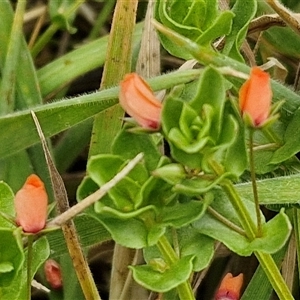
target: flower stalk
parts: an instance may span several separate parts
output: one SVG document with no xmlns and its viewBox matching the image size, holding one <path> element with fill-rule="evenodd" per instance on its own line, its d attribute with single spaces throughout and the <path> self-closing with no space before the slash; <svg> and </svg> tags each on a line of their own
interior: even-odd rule
<svg viewBox="0 0 300 300">
<path fill-rule="evenodd" d="M 166 262 L 171 265 L 171 264 L 175 263 L 178 259 L 176 253 L 170 244 L 168 240 L 164 234 L 158 241 L 157 244 L 158 247 Z M 195 299 L 189 280 L 187 280 L 187 281 L 177 286 L 177 290 L 180 300 L 193 300 Z"/>
<path fill-rule="evenodd" d="M 258 193 L 256 178 L 255 170 L 254 153 L 254 146 L 253 139 L 254 131 L 250 129 L 249 144 L 249 159 L 251 178 L 252 185 L 254 204 L 255 204 L 255 208 L 257 220 L 257 237 L 261 237 L 262 235 L 262 222 L 260 209 Z"/>
</svg>

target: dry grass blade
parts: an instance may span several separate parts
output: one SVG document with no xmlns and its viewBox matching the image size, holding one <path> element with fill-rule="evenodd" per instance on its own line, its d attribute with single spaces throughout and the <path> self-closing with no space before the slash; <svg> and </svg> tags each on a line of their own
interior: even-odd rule
<svg viewBox="0 0 300 300">
<path fill-rule="evenodd" d="M 80 284 L 86 299 L 89 300 L 101 300 L 87 262 L 85 258 L 79 242 L 79 240 L 73 220 L 70 220 L 63 225 L 62 224 L 62 229 L 66 242 L 71 259 L 72 257 L 73 265 L 75 270 Z M 59 212 L 62 213 L 69 209 L 69 205 L 66 190 L 63 181 L 54 164 L 43 133 L 38 120 L 33 110 L 31 113 L 37 129 L 43 148 L 49 171 L 56 201 Z"/>
<path fill-rule="evenodd" d="M 276 0 L 267 0 L 267 2 L 278 14 L 284 21 L 289 26 L 298 34 L 300 34 L 300 22 L 298 18 L 294 16 L 294 13 L 289 10 L 284 6 Z"/>
</svg>

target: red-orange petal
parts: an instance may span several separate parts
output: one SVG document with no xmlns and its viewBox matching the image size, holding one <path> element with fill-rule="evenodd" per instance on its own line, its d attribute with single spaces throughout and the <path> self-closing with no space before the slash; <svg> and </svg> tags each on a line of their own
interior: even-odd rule
<svg viewBox="0 0 300 300">
<path fill-rule="evenodd" d="M 237 276 L 234 277 L 231 273 L 227 273 L 223 279 L 217 292 L 215 296 L 215 300 L 239 300 L 240 298 L 240 293 L 243 283 L 243 275 L 242 273 Z"/>
<path fill-rule="evenodd" d="M 158 129 L 160 125 L 161 112 L 162 104 L 156 98 L 148 84 L 136 73 L 131 73 L 126 75 L 124 79 L 120 84 L 120 91 L 119 98 L 120 104 L 126 112 L 138 122 L 142 127 L 150 129 Z"/>
<path fill-rule="evenodd" d="M 38 176 L 32 173 L 27 179 L 25 183 L 21 189 L 16 193 L 14 202 L 16 214 L 16 221 L 18 225 L 22 227 L 23 231 L 29 233 L 35 233 L 41 230 L 45 227 L 47 215 L 47 211 L 48 197 L 45 189 L 44 184 Z"/>
</svg>

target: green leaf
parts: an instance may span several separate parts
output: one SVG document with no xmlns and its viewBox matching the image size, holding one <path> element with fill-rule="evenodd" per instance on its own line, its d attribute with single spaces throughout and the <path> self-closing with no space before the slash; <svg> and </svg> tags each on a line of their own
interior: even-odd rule
<svg viewBox="0 0 300 300">
<path fill-rule="evenodd" d="M 187 178 L 178 183 L 174 186 L 173 190 L 179 193 L 194 196 L 203 194 L 209 191 L 220 183 L 225 178 L 230 176 L 231 174 L 227 173 L 223 173 L 220 177 L 208 179 L 206 179 L 205 175 L 203 178 L 202 176 L 191 178 L 192 179 Z"/>
<path fill-rule="evenodd" d="M 293 116 L 292 120 L 290 122 L 287 127 L 286 131 L 284 135 L 284 142 L 283 146 L 276 150 L 270 162 L 272 164 L 277 164 L 284 161 L 288 159 L 300 151 L 300 142 L 298 136 L 299 138 L 300 132 L 300 109 L 297 109 Z"/>
<path fill-rule="evenodd" d="M 171 163 L 160 167 L 154 170 L 152 173 L 153 176 L 162 178 L 163 180 L 172 185 L 174 185 L 178 183 L 187 176 L 187 174 L 182 164 L 172 163 Z"/>
<path fill-rule="evenodd" d="M 195 220 L 199 219 L 204 213 L 207 207 L 207 203 L 204 203 L 200 201 L 191 201 L 187 203 L 178 203 L 172 206 L 167 207 L 163 208 L 160 215 L 162 219 L 161 223 L 177 228 L 184 226 L 189 224 Z"/>
<path fill-rule="evenodd" d="M 208 212 L 207 212 L 199 219 L 192 224 L 198 231 L 198 232 L 209 236 L 224 243 L 227 247 L 236 253 L 243 256 L 247 256 L 251 254 L 252 250 L 248 249 L 249 243 L 250 241 L 244 236 L 238 233 L 225 225 L 225 224 L 218 220 Z M 224 217 L 229 221 L 238 226 L 241 227 L 240 221 L 238 216 L 228 199 L 224 196 L 220 190 L 216 190 L 214 193 L 214 200 L 211 204 L 211 207 Z M 245 200 L 244 203 L 254 223 L 255 223 L 256 219 L 255 205 L 252 201 Z M 264 216 L 262 215 L 262 219 L 264 223 Z"/>
<path fill-rule="evenodd" d="M 158 23 L 155 23 L 155 27 L 167 38 L 182 48 L 184 48 L 196 59 L 203 65 L 210 65 L 216 67 L 227 67 L 229 66 L 241 72 L 248 74 L 250 73 L 250 67 L 233 59 L 229 57 L 216 52 L 200 45 L 170 29 Z M 289 88 L 279 83 L 274 80 L 271 80 L 272 89 L 274 93 L 273 101 L 279 101 L 286 100 L 282 107 L 281 118 L 286 124 L 289 120 L 291 115 L 299 106 L 300 96 Z M 237 79 L 227 78 L 235 84 L 237 84 Z M 283 40 L 281 44 L 286 44 Z M 242 82 L 238 81 L 239 85 Z"/>
<path fill-rule="evenodd" d="M 150 171 L 157 167 L 157 165 L 160 159 L 161 155 L 157 148 L 151 136 L 147 134 L 136 134 L 128 131 L 128 128 L 124 127 L 116 137 L 113 143 L 112 148 L 112 153 L 121 156 L 125 159 L 131 159 L 135 157 L 139 153 L 144 153 L 144 158 L 145 164 L 148 170 Z"/>
<path fill-rule="evenodd" d="M 136 208 L 148 205 L 155 205 L 160 208 L 164 207 L 170 203 L 176 196 L 170 184 L 160 178 L 155 177 L 151 176 L 145 183 L 142 187 L 139 194 L 136 204 Z"/>
<path fill-rule="evenodd" d="M 34 110 L 40 123 L 46 137 L 52 136 L 79 123 L 112 106 L 117 103 L 119 88 L 117 87 L 98 92 L 73 98 L 38 106 L 35 106 Z M 0 117 L 0 130 L 1 138 L 0 157 L 4 158 L 16 153 L 30 146 L 39 142 L 39 137 L 36 132 L 36 129 L 29 110 L 25 110 L 21 112 L 16 112 L 12 114 Z M 193 80 L 198 76 L 199 71 L 195 70 L 171 73 L 166 75 L 159 76 L 148 81 L 154 91 L 167 88 L 172 86 Z M 10 138 L 14 135 L 14 139 Z M 52 119 L 55 118 L 55 123 Z"/>
<path fill-rule="evenodd" d="M 18 273 L 16 278 L 13 281 L 11 285 L 1 289 L 1 300 L 22 299 L 27 299 L 27 250 L 26 252 L 26 259 L 21 269 Z M 31 276 L 31 281 L 39 268 L 45 261 L 50 255 L 50 250 L 47 239 L 46 237 L 42 237 L 33 243 L 32 253 Z"/>
<path fill-rule="evenodd" d="M 126 247 L 139 249 L 145 247 L 155 244 L 164 232 L 165 230 L 164 228 L 158 225 L 150 226 L 147 224 L 147 220 L 154 220 L 155 211 L 155 207 L 151 206 L 145 207 L 133 212 L 127 213 L 123 213 L 109 207 L 101 205 L 99 202 L 95 206 L 95 210 L 98 214 L 98 219 L 110 233 L 114 241 L 118 242 L 117 243 Z"/>
<path fill-rule="evenodd" d="M 61 267 L 62 272 L 63 286 L 63 290 L 60 291 L 51 291 L 51 295 L 55 293 L 56 298 L 52 297 L 55 299 L 50 298 L 49 300 L 71 299 L 76 299 L 81 300 L 85 299 L 85 298 L 78 280 L 72 259 L 69 254 L 70 253 L 65 253 L 65 254 L 59 257 L 59 263 Z M 58 292 L 62 293 L 57 295 L 57 292 Z"/>
<path fill-rule="evenodd" d="M 283 28 L 277 27 L 275 28 L 270 28 L 267 30 L 263 32 L 262 39 L 264 39 L 267 41 L 267 45 L 272 45 L 273 49 L 275 48 L 279 53 L 283 55 L 288 57 L 292 57 L 299 60 L 300 56 L 299 50 L 300 44 L 300 39 L 299 35 L 289 28 Z"/>
<path fill-rule="evenodd" d="M 179 31 L 183 34 L 194 40 L 201 34 L 201 29 L 191 25 L 191 18 L 188 19 L 190 20 L 186 23 L 190 25 L 183 24 L 182 16 L 193 15 L 189 10 L 189 3 L 185 1 L 160 1 L 162 0 L 156 2 L 155 7 L 155 19 L 169 27 Z M 192 56 L 183 49 L 179 49 L 171 40 L 165 39 L 163 35 L 159 35 L 162 44 L 165 49 L 169 52 L 175 56 L 180 57 L 188 59 Z M 195 5 L 192 7 L 194 11 L 203 11 L 204 1 L 197 1 Z M 196 24 L 200 24 L 198 20 L 195 18 Z M 177 21 L 174 17 L 178 18 Z"/>
<path fill-rule="evenodd" d="M 191 226 L 181 227 L 177 232 L 180 249 L 180 253 L 181 257 L 188 256 L 194 256 L 193 265 L 193 271 L 198 272 L 202 270 L 207 267 L 213 258 L 214 254 L 214 245 L 215 243 L 213 239 L 205 235 L 203 235 L 198 232 Z"/>
<path fill-rule="evenodd" d="M 0 238 L 1 242 L 0 247 L 0 264 L 2 264 L 2 270 L 0 273 L 0 287 L 9 286 L 13 283 L 19 271 L 23 267 L 24 259 L 24 255 L 22 247 L 22 243 L 21 239 L 20 230 L 15 230 L 0 228 Z M 6 268 L 3 267 L 6 266 Z"/>
<path fill-rule="evenodd" d="M 169 291 L 185 281 L 188 280 L 193 268 L 193 256 L 187 256 L 182 258 L 164 271 L 159 271 L 154 269 L 151 265 L 132 266 L 128 267 L 132 270 L 134 280 L 141 285 L 146 288 L 157 292 L 162 293 Z"/>
<path fill-rule="evenodd" d="M 197 43 L 210 47 L 210 43 L 217 38 L 229 33 L 231 28 L 232 19 L 234 15 L 232 12 L 228 11 L 220 12 L 216 0 L 211 0 L 207 1 L 203 0 L 191 1 L 176 1 L 172 0 L 164 1 L 161 0 L 156 2 L 155 11 L 155 18 L 164 25 L 185 36 L 193 41 L 197 41 Z M 161 42 L 164 48 L 173 55 L 179 57 L 186 59 L 190 59 L 191 57 L 190 52 L 183 47 L 179 47 L 170 39 L 166 39 L 165 36 L 159 34 Z"/>
<path fill-rule="evenodd" d="M 41 92 L 44 98 L 45 97 L 54 92 L 56 92 L 75 79 L 99 67 L 103 66 L 106 56 L 108 40 L 108 36 L 104 36 L 92 42 L 86 43 L 70 52 L 50 62 L 37 71 Z M 133 36 L 134 46 L 135 48 L 140 41 L 143 23 L 142 23 L 136 25 Z M 83 59 L 85 63 L 82 63 Z"/>
<path fill-rule="evenodd" d="M 236 129 L 235 134 L 235 138 L 234 142 L 230 145 L 225 155 L 224 164 L 226 171 L 227 171 L 239 178 L 248 166 L 248 159 L 246 142 L 245 135 L 245 131 L 241 123 Z"/>
<path fill-rule="evenodd" d="M 287 241 L 290 235 L 292 228 L 288 216 L 284 213 L 283 209 L 272 219 L 268 222 L 263 225 L 262 231 L 262 237 L 254 239 L 248 247 L 254 251 L 261 251 L 267 253 L 275 253 L 283 247 Z"/>
<path fill-rule="evenodd" d="M 226 42 L 224 48 L 222 52 L 227 55 L 239 61 L 243 62 L 244 60 L 240 53 L 240 49 L 242 44 L 245 40 L 249 23 L 255 15 L 257 7 L 257 0 L 237 0 L 233 6 L 232 11 L 235 15 L 233 19 L 232 27 L 231 31 L 226 38 Z"/>
<path fill-rule="evenodd" d="M 222 124 L 225 101 L 225 88 L 224 79 L 222 75 L 218 71 L 213 68 L 207 67 L 204 71 L 200 78 L 198 92 L 194 99 L 190 103 L 191 107 L 200 114 L 202 109 L 205 104 L 207 104 L 211 106 L 213 110 L 213 117 L 210 124 L 210 136 L 215 140 L 217 140 L 220 133 Z M 214 88 L 216 86 L 219 88 Z"/>
<path fill-rule="evenodd" d="M 134 207 L 137 202 L 137 197 L 141 188 L 143 184 L 148 178 L 148 173 L 146 169 L 142 164 L 138 164 L 130 173 L 117 184 L 112 188 L 108 192 L 109 196 L 113 199 L 115 206 L 119 209 L 123 211 L 131 211 Z M 99 155 L 93 156 L 89 159 L 88 163 L 87 168 L 88 173 L 92 180 L 97 183 L 99 187 L 110 180 L 122 169 L 126 162 L 122 157 L 118 155 L 108 154 L 101 154 Z"/>
<path fill-rule="evenodd" d="M 257 183 L 258 192 L 260 199 L 260 204 L 266 205 L 267 204 L 281 204 L 285 205 L 292 204 L 300 204 L 300 178 L 299 174 L 295 174 L 295 175 L 270 178 L 262 180 L 258 180 Z M 249 200 L 253 200 L 253 193 L 251 183 L 242 183 L 235 186 L 238 192 L 245 198 Z"/>
<path fill-rule="evenodd" d="M 215 21 L 196 41 L 197 43 L 205 46 L 205 45 L 209 46 L 211 42 L 222 36 L 227 35 L 230 33 L 232 24 L 232 20 L 234 16 L 234 14 L 230 11 L 224 11 L 217 17 Z"/>
<path fill-rule="evenodd" d="M 15 212 L 14 205 L 14 194 L 10 187 L 5 183 L 4 182 L 0 182 L 0 211 L 10 216 L 14 216 Z M 14 225 L 9 222 L 4 218 L 0 215 L 0 227 L 10 228 L 14 228 Z"/>
<path fill-rule="evenodd" d="M 76 29 L 73 27 L 71 25 L 76 15 L 74 9 L 74 2 L 76 1 L 70 0 L 57 0 L 55 1 L 50 1 L 49 4 L 49 12 L 51 19 L 52 22 L 56 24 L 58 28 L 69 31 L 71 33 L 75 33 Z"/>
<path fill-rule="evenodd" d="M 200 234 L 193 226 L 189 225 L 184 227 L 174 230 L 174 228 L 170 228 L 166 231 L 169 241 L 174 243 L 174 239 L 176 239 L 176 245 L 178 242 L 180 257 L 194 256 L 193 265 L 193 271 L 199 271 L 204 269 L 210 262 L 213 257 L 214 253 L 214 248 L 215 240 L 205 235 Z M 148 265 L 155 259 L 159 259 L 163 261 L 162 255 L 160 251 L 156 245 L 149 247 L 144 248 L 144 258 Z"/>
<path fill-rule="evenodd" d="M 259 265 L 253 276 L 250 281 L 245 290 L 241 298 L 241 300 L 266 299 L 270 299 L 272 295 L 273 291 L 273 288 L 262 266 L 260 265 Z M 273 255 L 273 258 L 279 269 L 286 253 L 287 247 L 289 245 L 285 245 L 282 249 Z"/>
<path fill-rule="evenodd" d="M 291 226 L 288 218 L 282 210 L 277 216 L 267 223 L 263 223 L 263 233 L 262 237 L 257 238 L 251 241 L 245 236 L 235 231 L 227 226 L 219 220 L 207 213 L 200 219 L 196 221 L 193 225 L 200 233 L 205 234 L 222 242 L 230 249 L 236 253 L 243 256 L 249 256 L 255 251 L 260 251 L 266 253 L 274 253 L 281 249 L 288 239 L 291 230 Z M 236 225 L 240 226 L 235 212 L 229 203 L 222 201 L 217 196 L 212 205 L 217 212 Z M 246 201 L 244 203 L 247 207 L 254 222 L 256 219 L 253 203 Z"/>
</svg>

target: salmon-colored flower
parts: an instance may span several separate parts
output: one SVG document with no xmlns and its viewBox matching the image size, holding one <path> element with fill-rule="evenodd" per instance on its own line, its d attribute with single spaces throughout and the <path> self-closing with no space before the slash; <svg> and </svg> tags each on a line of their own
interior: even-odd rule
<svg viewBox="0 0 300 300">
<path fill-rule="evenodd" d="M 16 223 L 21 226 L 24 232 L 35 233 L 43 229 L 45 226 L 47 215 L 47 211 L 48 197 L 45 189 L 44 184 L 38 176 L 32 173 L 27 179 L 25 183 L 21 189 L 16 193 L 14 202 L 16 214 Z"/>
<path fill-rule="evenodd" d="M 272 92 L 270 84 L 270 78 L 269 74 L 257 67 L 253 67 L 250 74 L 250 77 L 242 86 L 239 93 L 239 103 L 240 109 L 243 115 L 247 114 L 250 118 L 254 127 L 260 126 L 266 121 L 269 116 L 272 97 Z"/>
<path fill-rule="evenodd" d="M 50 286 L 54 289 L 60 289 L 62 286 L 62 275 L 60 266 L 56 261 L 52 259 L 49 259 L 45 262 L 44 269 L 46 279 Z"/>
<path fill-rule="evenodd" d="M 126 112 L 138 122 L 138 124 L 145 128 L 154 130 L 160 127 L 161 112 L 162 106 L 161 102 L 156 98 L 148 84 L 136 73 L 131 73 L 126 75 L 124 79 L 121 83 L 121 87 L 119 97 L 120 104 Z"/>
<path fill-rule="evenodd" d="M 240 293 L 243 282 L 243 275 L 242 273 L 235 277 L 230 273 L 227 273 L 223 279 L 217 292 L 215 296 L 215 300 L 239 300 L 240 298 Z"/>
</svg>

